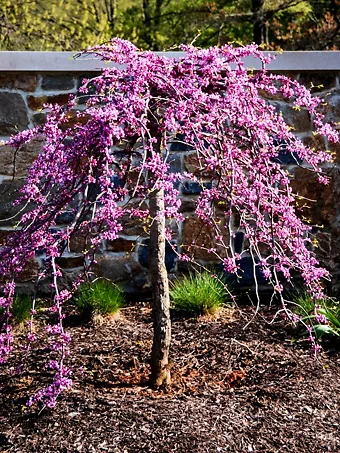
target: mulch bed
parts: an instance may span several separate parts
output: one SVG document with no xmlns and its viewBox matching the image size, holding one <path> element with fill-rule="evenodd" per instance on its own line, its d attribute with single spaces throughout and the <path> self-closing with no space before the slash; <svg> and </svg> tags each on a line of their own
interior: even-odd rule
<svg viewBox="0 0 340 453">
<path fill-rule="evenodd" d="M 145 302 L 123 309 L 118 319 L 96 319 L 85 324 L 71 311 L 66 321 L 72 340 L 72 354 L 69 359 L 74 365 L 83 367 L 83 373 L 75 373 L 73 388 L 61 396 L 55 410 L 25 409 L 26 398 L 43 383 L 49 382 L 50 374 L 42 368 L 47 356 L 44 348 L 28 354 L 24 371 L 19 375 L 14 372 L 16 365 L 12 358 L 7 365 L 0 366 L 0 451 L 17 452 L 112 452 L 116 453 L 145 452 L 170 452 L 301 453 L 340 452 L 340 345 L 331 345 L 314 360 L 307 343 L 279 316 L 271 324 L 276 308 L 263 307 L 260 316 L 245 329 L 244 327 L 253 315 L 252 307 L 242 307 L 236 310 L 226 309 L 219 316 L 197 320 L 175 319 L 173 323 L 172 364 L 172 387 L 158 392 L 147 387 L 148 362 L 152 340 L 152 326 L 149 307 Z M 18 348 L 22 333 L 18 332 Z"/>
</svg>

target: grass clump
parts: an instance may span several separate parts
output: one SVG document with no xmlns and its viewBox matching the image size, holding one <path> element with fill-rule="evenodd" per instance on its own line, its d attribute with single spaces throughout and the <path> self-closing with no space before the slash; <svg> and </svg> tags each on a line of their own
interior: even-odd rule
<svg viewBox="0 0 340 453">
<path fill-rule="evenodd" d="M 301 316 L 301 320 L 306 324 L 312 326 L 313 329 L 317 338 L 320 339 L 325 335 L 330 335 L 340 337 L 340 302 L 332 298 L 325 298 L 315 303 L 309 294 L 305 292 L 298 295 L 295 299 L 296 306 L 294 310 L 297 315 Z"/>
<path fill-rule="evenodd" d="M 204 273 L 192 274 L 174 282 L 170 290 L 171 305 L 173 310 L 186 316 L 195 317 L 208 314 L 212 314 L 221 309 L 230 298 L 225 286 L 221 280 L 213 276 L 208 272 L 202 272 Z"/>
<path fill-rule="evenodd" d="M 91 283 L 85 283 L 79 286 L 78 291 L 74 299 L 76 306 L 83 315 L 90 316 L 93 314 L 108 315 L 117 313 L 124 303 L 124 294 L 120 288 L 109 280 L 99 279 Z"/>
<path fill-rule="evenodd" d="M 30 295 L 26 294 L 17 294 L 14 298 L 11 310 L 13 323 L 16 324 L 22 324 L 30 318 L 31 314 L 32 304 L 32 300 Z M 0 319 L 4 313 L 4 309 L 0 308 Z"/>
<path fill-rule="evenodd" d="M 21 324 L 28 320 L 31 316 L 32 302 L 31 296 L 30 296 L 26 294 L 19 294 L 21 295 L 16 295 L 13 302 L 12 311 L 14 322 L 18 324 Z"/>
</svg>

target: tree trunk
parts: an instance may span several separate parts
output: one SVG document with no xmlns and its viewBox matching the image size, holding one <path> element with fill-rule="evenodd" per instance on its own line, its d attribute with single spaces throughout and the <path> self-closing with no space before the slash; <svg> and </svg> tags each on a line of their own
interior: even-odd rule
<svg viewBox="0 0 340 453">
<path fill-rule="evenodd" d="M 253 26 L 253 40 L 256 44 L 261 45 L 264 41 L 264 19 L 262 9 L 264 2 L 264 0 L 252 0 L 252 2 L 251 11 L 255 14 Z"/>
<path fill-rule="evenodd" d="M 153 50 L 153 42 L 152 29 L 153 23 L 152 25 L 151 9 L 149 0 L 143 0 L 143 6 L 144 26 L 145 26 L 142 35 L 143 38 L 149 47 L 149 48 Z"/>
<path fill-rule="evenodd" d="M 168 277 L 165 265 L 165 219 L 163 215 L 159 216 L 159 213 L 164 211 L 164 189 L 155 189 L 150 193 L 149 200 L 149 206 L 152 223 L 150 234 L 150 256 L 149 254 L 150 273 L 153 295 L 153 310 L 152 308 L 154 333 L 151 357 L 151 367 L 150 386 L 157 388 L 161 386 L 170 384 L 169 355 L 171 336 L 170 305 Z"/>
<path fill-rule="evenodd" d="M 117 19 L 117 0 L 105 0 L 105 6 L 106 14 L 110 32 L 111 32 L 111 37 L 113 37 Z"/>
</svg>

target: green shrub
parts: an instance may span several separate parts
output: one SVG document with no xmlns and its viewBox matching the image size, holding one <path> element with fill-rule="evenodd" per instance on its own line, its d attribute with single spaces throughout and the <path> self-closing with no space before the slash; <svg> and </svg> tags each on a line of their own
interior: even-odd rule
<svg viewBox="0 0 340 453">
<path fill-rule="evenodd" d="M 174 282 L 170 290 L 171 305 L 173 310 L 187 316 L 198 316 L 206 314 L 212 314 L 222 308 L 223 306 L 230 298 L 225 286 L 219 278 L 215 278 L 208 272 L 202 272 L 204 273 L 192 274 Z"/>
<path fill-rule="evenodd" d="M 16 324 L 22 324 L 30 318 L 30 312 L 32 308 L 32 300 L 30 296 L 26 294 L 17 294 L 14 298 L 11 311 L 13 318 L 13 322 Z M 3 309 L 0 309 L 0 318 L 3 313 Z"/>
<path fill-rule="evenodd" d="M 332 298 L 326 298 L 315 303 L 307 292 L 300 294 L 295 298 L 296 307 L 295 305 L 295 313 L 301 316 L 303 322 L 313 327 L 316 337 L 320 339 L 325 335 L 329 335 L 340 336 L 340 302 Z"/>
<path fill-rule="evenodd" d="M 91 283 L 85 283 L 80 286 L 76 295 L 74 298 L 76 305 L 82 314 L 90 316 L 93 313 L 104 315 L 115 314 L 122 306 L 124 301 L 124 297 L 123 293 L 119 287 L 108 280 L 99 279 Z"/>
</svg>

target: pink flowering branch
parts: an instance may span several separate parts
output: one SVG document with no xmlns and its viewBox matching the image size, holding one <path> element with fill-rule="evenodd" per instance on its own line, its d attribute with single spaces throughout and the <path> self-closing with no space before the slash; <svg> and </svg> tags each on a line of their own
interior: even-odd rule
<svg viewBox="0 0 340 453">
<path fill-rule="evenodd" d="M 277 162 L 283 143 L 287 152 L 296 157 L 299 163 L 318 175 L 321 182 L 327 183 L 322 171 L 323 164 L 332 161 L 327 152 L 305 146 L 262 94 L 281 95 L 298 109 L 306 109 L 312 120 L 315 133 L 327 136 L 330 141 L 338 141 L 338 134 L 331 126 L 324 123 L 320 107 L 322 102 L 296 81 L 280 75 L 269 74 L 264 70 L 249 74 L 245 68 L 242 59 L 247 56 L 258 57 L 264 68 L 269 59 L 254 45 L 238 48 L 227 45 L 220 48 L 198 49 L 192 46 L 182 46 L 187 55 L 178 60 L 138 50 L 132 43 L 115 38 L 110 43 L 88 49 L 85 54 L 113 63 L 114 67 L 106 67 L 100 76 L 84 81 L 78 95 L 64 107 L 52 106 L 45 125 L 20 134 L 11 140 L 11 145 L 18 147 L 36 137 L 44 137 L 43 150 L 30 169 L 18 203 L 28 203 L 32 208 L 21 216 L 18 229 L 9 236 L 0 252 L 0 273 L 7 279 L 0 305 L 6 309 L 0 337 L 0 360 L 4 360 L 11 347 L 10 307 L 14 292 L 13 282 L 36 251 L 43 251 L 47 265 L 43 275 L 52 276 L 55 310 L 58 320 L 47 332 L 53 339 L 51 347 L 60 357 L 50 368 L 55 370 L 55 379 L 52 385 L 29 401 L 53 406 L 58 395 L 71 385 L 70 371 L 65 364 L 70 340 L 63 327 L 63 305 L 77 288 L 77 283 L 70 292 L 59 291 L 58 282 L 62 275 L 55 262 L 66 250 L 71 237 L 79 232 L 88 239 L 89 244 L 84 251 L 85 274 L 99 244 L 104 240 L 115 240 L 124 228 L 123 219 L 130 216 L 143 222 L 151 214 L 148 205 L 151 194 L 158 197 L 150 228 L 163 227 L 163 219 L 183 222 L 180 197 L 180 185 L 188 181 L 202 182 L 202 191 L 197 198 L 196 213 L 204 226 L 212 229 L 216 240 L 213 246 L 191 242 L 178 251 L 181 260 L 193 263 L 196 259 L 194 251 L 201 247 L 222 262 L 226 271 L 242 276 L 240 261 L 245 255 L 252 258 L 255 279 L 258 268 L 282 299 L 282 280 L 292 282 L 293 273 L 300 274 L 315 301 L 323 297 L 322 280 L 329 277 L 310 249 L 309 228 L 297 215 L 288 172 Z M 199 166 L 197 173 L 176 174 L 170 172 L 170 146 L 175 142 L 182 142 L 195 153 Z M 65 210 L 71 210 L 75 219 L 65 230 L 56 229 L 56 217 Z M 236 230 L 244 232 L 246 244 L 240 253 L 235 252 L 233 245 Z M 79 122 L 70 128 L 67 117 L 76 110 Z M 76 109 L 86 99 L 85 109 Z M 169 229 L 163 233 L 170 239 Z M 240 224 L 233 226 L 237 216 Z M 208 179 L 211 185 L 203 186 Z"/>
</svg>

